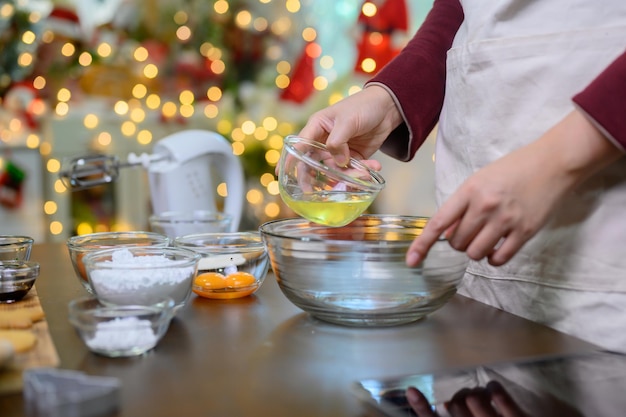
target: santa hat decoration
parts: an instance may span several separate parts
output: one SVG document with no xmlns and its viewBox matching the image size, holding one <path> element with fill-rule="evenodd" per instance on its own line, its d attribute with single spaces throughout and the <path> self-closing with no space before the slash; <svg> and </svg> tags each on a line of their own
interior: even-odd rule
<svg viewBox="0 0 626 417">
<path fill-rule="evenodd" d="M 11 85 L 5 94 L 3 101 L 3 107 L 16 116 L 21 117 L 26 124 L 31 129 L 39 129 L 39 117 L 43 111 L 44 104 L 40 97 L 38 92 L 30 82 L 18 82 Z"/>
<path fill-rule="evenodd" d="M 84 34 L 81 27 L 80 20 L 76 12 L 70 9 L 64 7 L 56 6 L 53 9 L 45 20 L 44 24 L 44 28 L 53 32 L 53 33 L 61 35 L 74 40 L 83 40 Z"/>
</svg>

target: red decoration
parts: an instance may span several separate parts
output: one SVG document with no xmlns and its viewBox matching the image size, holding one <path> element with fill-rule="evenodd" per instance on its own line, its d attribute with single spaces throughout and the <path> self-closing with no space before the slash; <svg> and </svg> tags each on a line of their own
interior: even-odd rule
<svg viewBox="0 0 626 417">
<path fill-rule="evenodd" d="M 24 122 L 29 129 L 35 130 L 39 128 L 38 114 L 41 114 L 44 106 L 44 104 L 37 91 L 30 82 L 18 82 L 11 85 L 5 94 L 3 101 L 3 107 Z"/>
<path fill-rule="evenodd" d="M 50 13 L 44 22 L 44 26 L 48 29 L 52 30 L 55 34 L 59 34 L 67 37 L 68 38 L 78 40 L 83 38 L 83 33 L 78 15 L 74 10 L 60 6 L 56 6 Z"/>
<path fill-rule="evenodd" d="M 170 47 L 165 43 L 158 40 L 152 39 L 148 39 L 142 42 L 141 41 L 141 46 L 145 48 L 148 52 L 148 58 L 147 62 L 154 64 L 160 67 L 165 65 L 169 58 L 170 54 Z"/>
<path fill-rule="evenodd" d="M 307 100 L 314 91 L 314 82 L 315 76 L 314 59 L 318 57 L 321 53 L 319 45 L 313 42 L 307 43 L 293 69 L 289 85 L 282 92 L 280 96 L 281 100 L 292 101 L 298 103 L 302 103 Z"/>
<path fill-rule="evenodd" d="M 0 175 L 0 205 L 12 209 L 19 208 L 23 200 L 23 183 L 26 176 L 25 172 L 11 161 L 7 161 L 4 170 Z"/>
<path fill-rule="evenodd" d="M 361 37 L 357 45 L 358 50 L 358 54 L 354 70 L 358 73 L 363 73 L 371 76 L 371 73 L 363 70 L 362 63 L 365 59 L 370 58 L 376 62 L 376 70 L 379 70 L 398 54 L 399 50 L 393 43 L 393 34 L 398 31 L 406 32 L 408 29 L 408 20 L 407 7 L 404 0 L 388 0 L 382 1 L 368 0 L 363 3 L 371 3 L 375 5 L 377 9 L 376 13 L 370 16 L 365 15 L 362 7 L 362 9 L 357 22 L 362 26 L 363 30 Z"/>
</svg>

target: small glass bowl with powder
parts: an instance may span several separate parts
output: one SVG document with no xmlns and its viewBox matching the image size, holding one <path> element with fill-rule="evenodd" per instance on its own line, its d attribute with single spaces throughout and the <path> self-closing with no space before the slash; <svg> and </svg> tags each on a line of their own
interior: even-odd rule
<svg viewBox="0 0 626 417">
<path fill-rule="evenodd" d="M 140 355 L 154 348 L 165 334 L 174 315 L 174 309 L 175 305 L 173 299 L 166 297 L 150 305 L 127 305 L 119 306 L 102 304 L 97 298 L 90 296 L 71 301 L 68 306 L 70 323 L 74 326 L 83 341 L 92 352 L 110 357 L 124 357 Z"/>
<path fill-rule="evenodd" d="M 112 305 L 151 305 L 165 297 L 173 298 L 176 310 L 182 307 L 190 297 L 193 281 L 196 274 L 200 255 L 190 250 L 170 247 L 126 247 L 122 248 L 97 251 L 86 255 L 83 259 L 89 282 L 96 296 L 102 303 Z"/>
<path fill-rule="evenodd" d="M 126 247 L 133 247 L 138 246 L 142 247 L 151 246 L 166 247 L 170 246 L 170 238 L 165 235 L 157 233 L 141 231 L 120 231 L 116 232 L 102 232 L 73 236 L 66 241 L 66 244 L 74 270 L 82 286 L 86 289 L 88 293 L 93 294 L 93 289 L 89 283 L 83 259 L 88 254 L 96 251 Z"/>
</svg>

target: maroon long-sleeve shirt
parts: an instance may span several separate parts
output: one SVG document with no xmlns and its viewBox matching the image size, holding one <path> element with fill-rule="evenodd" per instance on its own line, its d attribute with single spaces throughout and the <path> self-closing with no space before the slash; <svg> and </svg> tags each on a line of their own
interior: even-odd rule
<svg viewBox="0 0 626 417">
<path fill-rule="evenodd" d="M 456 33 L 464 18 L 463 10 L 458 0 L 435 0 L 432 9 L 415 35 L 399 55 L 367 83 L 370 84 L 382 84 L 393 92 L 402 111 L 405 122 L 393 132 L 383 146 L 382 150 L 395 158 L 406 161 L 411 159 L 437 123 L 442 108 L 445 89 L 446 65 L 446 57 Z M 622 150 L 626 150 L 626 52 L 620 56 L 592 82 L 572 98 L 573 102 L 588 115 L 605 134 Z"/>
</svg>

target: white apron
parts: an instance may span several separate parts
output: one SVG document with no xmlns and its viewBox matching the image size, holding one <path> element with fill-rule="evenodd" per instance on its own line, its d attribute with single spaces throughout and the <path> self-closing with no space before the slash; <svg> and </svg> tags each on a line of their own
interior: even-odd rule
<svg viewBox="0 0 626 417">
<path fill-rule="evenodd" d="M 506 0 L 500 1 L 461 0 L 466 16 L 448 55 L 447 92 L 438 131 L 436 155 L 437 204 L 446 200 L 468 176 L 492 161 L 537 138 L 574 108 L 571 98 L 626 49 L 626 0 L 611 0 L 592 2 L 585 0 Z M 485 261 L 470 263 L 461 293 L 494 306 L 612 349 L 626 351 L 626 161 L 621 160 L 576 191 L 548 225 L 526 244 L 510 262 L 501 267 L 492 267 Z"/>
</svg>

